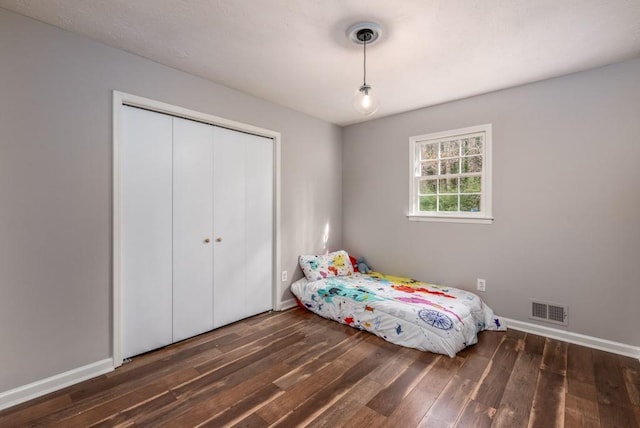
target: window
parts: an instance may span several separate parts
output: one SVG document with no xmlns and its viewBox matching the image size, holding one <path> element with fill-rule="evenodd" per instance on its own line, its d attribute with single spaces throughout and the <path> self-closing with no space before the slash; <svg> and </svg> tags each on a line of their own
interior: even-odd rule
<svg viewBox="0 0 640 428">
<path fill-rule="evenodd" d="M 494 220 L 491 216 L 491 152 L 492 128 L 491 123 L 467 128 L 411 137 L 410 142 L 411 163 L 410 200 L 411 211 L 408 216 L 410 220 L 442 221 L 480 223 L 490 223 Z"/>
</svg>

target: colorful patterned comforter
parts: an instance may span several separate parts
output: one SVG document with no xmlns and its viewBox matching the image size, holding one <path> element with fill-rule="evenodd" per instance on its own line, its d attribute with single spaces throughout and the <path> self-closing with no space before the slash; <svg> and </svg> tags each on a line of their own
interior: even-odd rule
<svg viewBox="0 0 640 428">
<path fill-rule="evenodd" d="M 305 307 L 319 315 L 375 334 L 393 343 L 421 350 L 453 356 L 467 346 L 477 343 L 477 332 L 484 330 L 507 330 L 504 322 L 475 294 L 458 289 L 421 282 L 412 279 L 385 275 L 374 272 L 370 274 L 356 274 L 349 276 L 336 276 L 314 281 L 304 278 L 292 284 L 291 291 Z"/>
</svg>

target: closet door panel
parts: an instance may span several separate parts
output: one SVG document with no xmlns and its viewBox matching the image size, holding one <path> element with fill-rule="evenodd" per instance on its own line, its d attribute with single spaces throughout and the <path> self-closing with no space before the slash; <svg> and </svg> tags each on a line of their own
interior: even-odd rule
<svg viewBox="0 0 640 428">
<path fill-rule="evenodd" d="M 240 138 L 244 134 L 215 126 L 214 137 L 214 257 L 214 326 L 218 327 L 242 319 L 245 308 L 244 296 L 246 253 L 245 218 L 252 213 L 247 212 L 245 202 L 246 148 Z"/>
<path fill-rule="evenodd" d="M 172 340 L 172 211 L 172 120 L 170 116 L 159 114 L 136 108 L 124 106 L 122 110 L 121 176 L 122 214 L 122 285 L 123 357 L 128 357 L 170 344 Z"/>
<path fill-rule="evenodd" d="M 213 218 L 213 126 L 174 117 L 173 140 L 174 144 L 173 205 L 174 220 L 173 225 L 173 342 L 178 341 L 211 330 L 213 326 L 213 272 L 212 268 L 213 250 L 212 234 Z"/>
<path fill-rule="evenodd" d="M 246 192 L 245 196 L 247 216 L 245 220 L 247 253 L 245 267 L 246 271 L 245 298 L 245 315 L 250 316 L 272 309 L 273 253 L 273 187 L 274 183 L 273 146 L 273 139 L 245 134 L 243 138 L 246 149 Z"/>
</svg>

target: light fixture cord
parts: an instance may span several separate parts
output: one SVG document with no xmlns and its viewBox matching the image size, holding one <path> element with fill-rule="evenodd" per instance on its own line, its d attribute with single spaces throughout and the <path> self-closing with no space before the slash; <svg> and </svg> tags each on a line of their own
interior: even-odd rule
<svg viewBox="0 0 640 428">
<path fill-rule="evenodd" d="M 363 86 L 366 86 L 366 47 L 368 38 L 366 34 L 363 38 L 364 49 L 363 62 Z"/>
</svg>

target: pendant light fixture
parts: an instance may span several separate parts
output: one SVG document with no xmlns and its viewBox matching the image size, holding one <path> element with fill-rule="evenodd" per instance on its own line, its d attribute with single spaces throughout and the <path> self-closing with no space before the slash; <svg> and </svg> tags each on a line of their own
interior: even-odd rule
<svg viewBox="0 0 640 428">
<path fill-rule="evenodd" d="M 371 22 L 361 22 L 350 27 L 347 31 L 347 35 L 354 43 L 363 45 L 363 84 L 354 92 L 353 103 L 356 110 L 365 116 L 373 115 L 378 109 L 379 105 L 379 100 L 375 90 L 366 80 L 366 50 L 368 45 L 370 46 L 378 40 L 381 34 L 381 29 L 379 25 Z"/>
</svg>

